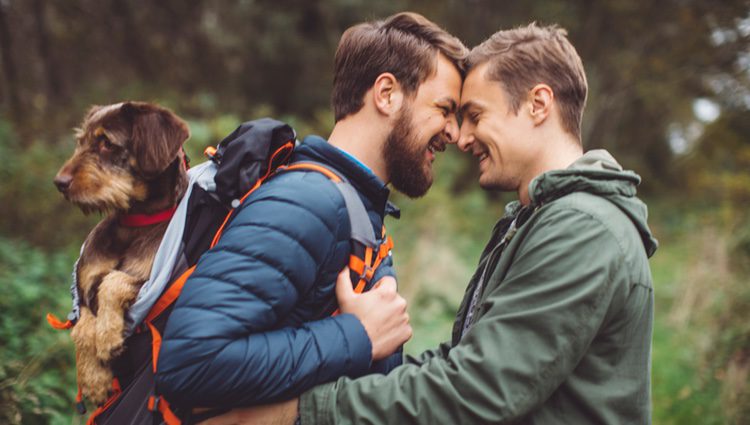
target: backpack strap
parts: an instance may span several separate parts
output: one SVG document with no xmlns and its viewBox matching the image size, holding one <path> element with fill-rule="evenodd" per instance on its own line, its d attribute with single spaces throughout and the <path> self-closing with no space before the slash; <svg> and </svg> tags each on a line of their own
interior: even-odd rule
<svg viewBox="0 0 750 425">
<path fill-rule="evenodd" d="M 265 181 L 278 169 L 282 167 L 275 164 L 287 162 L 294 147 L 294 141 L 288 141 L 271 154 L 268 161 L 266 173 L 258 179 L 255 183 L 237 202 L 232 204 L 232 208 L 226 216 L 210 245 L 210 249 L 214 247 L 218 241 L 225 227 L 228 224 L 238 206 Z"/>
<path fill-rule="evenodd" d="M 356 190 L 352 185 L 342 180 L 340 183 L 335 185 L 341 194 L 345 202 L 351 225 L 351 239 L 361 243 L 366 246 L 375 247 L 377 243 L 370 219 L 360 198 Z"/>
<path fill-rule="evenodd" d="M 383 226 L 382 238 L 383 242 L 378 244 L 369 216 L 356 189 L 345 179 L 327 166 L 316 162 L 296 162 L 290 165 L 279 167 L 279 171 L 306 170 L 315 171 L 325 175 L 331 180 L 344 199 L 351 227 L 351 238 L 353 245 L 348 264 L 350 269 L 356 277 L 354 287 L 355 293 L 362 293 L 370 282 L 376 270 L 384 259 L 389 255 L 393 245 L 392 239 L 386 235 L 385 226 Z M 339 310 L 335 310 L 334 315 L 338 314 Z"/>
<path fill-rule="evenodd" d="M 335 183 L 335 186 L 342 196 L 345 203 L 351 226 L 351 239 L 370 247 L 375 247 L 377 243 L 370 219 L 357 191 L 350 183 L 328 167 L 319 163 L 311 162 L 297 162 L 290 165 L 279 167 L 279 171 L 306 170 L 316 171 L 323 174 Z"/>
<path fill-rule="evenodd" d="M 104 404 L 100 406 L 91 414 L 86 423 L 86 425 L 96 425 L 96 418 L 109 408 L 120 396 L 122 394 L 122 390 L 120 386 L 118 378 L 113 378 L 112 385 L 112 395 L 106 400 Z M 80 387 L 79 389 L 79 394 L 77 397 L 78 403 L 81 407 L 83 402 L 80 400 Z M 85 406 L 83 411 L 85 414 Z"/>
</svg>

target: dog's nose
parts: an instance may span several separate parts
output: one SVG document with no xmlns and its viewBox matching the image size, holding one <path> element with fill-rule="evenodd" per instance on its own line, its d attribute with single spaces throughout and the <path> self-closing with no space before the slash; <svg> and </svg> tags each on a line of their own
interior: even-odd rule
<svg viewBox="0 0 750 425">
<path fill-rule="evenodd" d="M 68 174 L 63 174 L 61 175 L 57 175 L 54 180 L 54 184 L 61 193 L 65 193 L 68 189 L 73 179 L 72 175 Z"/>
</svg>

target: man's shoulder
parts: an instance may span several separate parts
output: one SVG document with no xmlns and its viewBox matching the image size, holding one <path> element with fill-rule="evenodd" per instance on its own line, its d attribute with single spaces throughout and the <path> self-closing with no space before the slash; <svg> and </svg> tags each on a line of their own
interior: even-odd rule
<svg viewBox="0 0 750 425">
<path fill-rule="evenodd" d="M 636 226 L 626 212 L 621 209 L 615 202 L 602 196 L 586 192 L 574 192 L 559 198 L 545 205 L 540 212 L 543 217 L 554 217 L 562 213 L 573 221 L 578 222 L 579 226 L 558 226 L 554 220 L 549 223 L 554 226 L 561 232 L 576 233 L 582 227 L 590 229 L 594 227 L 601 229 L 599 233 L 601 238 L 609 239 L 619 247 L 619 251 L 623 254 L 643 251 L 643 242 Z"/>
<path fill-rule="evenodd" d="M 243 202 L 229 227 L 256 225 L 271 228 L 287 228 L 296 233 L 307 231 L 318 232 L 314 229 L 326 229 L 330 232 L 337 233 L 342 230 L 340 224 L 347 222 L 346 217 L 347 213 L 344 199 L 331 180 L 322 174 L 316 172 L 298 171 L 284 171 L 266 181 Z"/>
<path fill-rule="evenodd" d="M 595 220 L 612 225 L 626 224 L 629 220 L 626 214 L 611 201 L 604 197 L 587 192 L 573 192 L 552 201 L 544 205 L 543 209 L 550 213 L 566 210 L 579 214 L 581 219 Z"/>
<path fill-rule="evenodd" d="M 291 170 L 280 172 L 260 186 L 253 198 L 258 199 L 270 198 L 282 201 L 293 201 L 302 202 L 320 207 L 339 207 L 343 205 L 343 200 L 335 185 L 334 181 L 322 173 L 314 170 Z M 332 171 L 336 173 L 336 169 L 328 167 Z"/>
</svg>

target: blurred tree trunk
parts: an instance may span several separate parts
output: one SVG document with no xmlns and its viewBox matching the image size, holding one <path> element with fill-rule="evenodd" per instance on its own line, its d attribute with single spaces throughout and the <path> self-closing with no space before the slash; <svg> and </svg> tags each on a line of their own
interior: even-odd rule
<svg viewBox="0 0 750 425">
<path fill-rule="evenodd" d="M 64 100 L 64 89 L 60 73 L 61 69 L 52 49 L 46 16 L 45 3 L 41 0 L 34 0 L 32 7 L 35 20 L 35 29 L 37 37 L 39 54 L 41 58 L 47 85 L 47 94 L 51 104 Z"/>
<path fill-rule="evenodd" d="M 155 74 L 154 70 L 149 59 L 148 47 L 140 34 L 146 30 L 137 24 L 132 7 L 132 3 L 126 0 L 114 0 L 112 4 L 114 15 L 122 26 L 120 34 L 122 38 L 122 45 L 130 61 L 141 78 L 150 81 L 154 78 Z"/>
<path fill-rule="evenodd" d="M 17 123 L 22 123 L 23 113 L 19 93 L 18 81 L 15 62 L 12 51 L 12 46 L 11 33 L 7 23 L 6 7 L 3 2 L 0 2 L 0 57 L 2 60 L 2 67 L 7 86 L 6 95 L 9 100 L 9 106 L 13 120 Z"/>
</svg>

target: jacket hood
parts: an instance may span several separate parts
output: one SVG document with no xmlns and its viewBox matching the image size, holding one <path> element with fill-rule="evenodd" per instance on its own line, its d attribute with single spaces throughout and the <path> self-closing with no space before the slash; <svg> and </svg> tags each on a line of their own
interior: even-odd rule
<svg viewBox="0 0 750 425">
<path fill-rule="evenodd" d="M 587 192 L 605 198 L 621 209 L 636 227 L 642 239 L 647 255 L 651 257 L 658 247 L 658 242 L 653 236 L 647 224 L 648 213 L 646 205 L 636 197 L 636 188 L 642 178 L 632 171 L 623 170 L 622 166 L 605 150 L 590 150 L 566 169 L 549 171 L 532 180 L 529 186 L 529 194 L 532 204 L 540 205 L 574 192 Z"/>
</svg>

